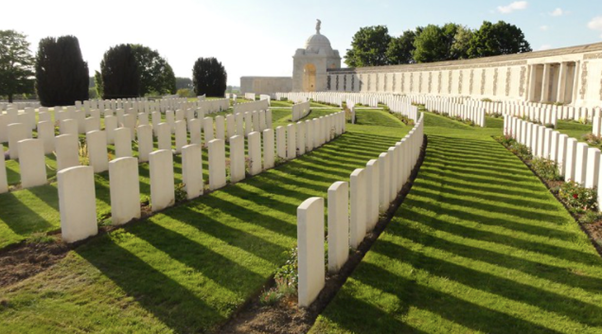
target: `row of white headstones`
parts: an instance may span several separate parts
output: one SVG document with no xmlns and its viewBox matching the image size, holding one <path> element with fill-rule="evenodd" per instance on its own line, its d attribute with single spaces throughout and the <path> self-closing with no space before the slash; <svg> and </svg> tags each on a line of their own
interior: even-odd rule
<svg viewBox="0 0 602 334">
<path fill-rule="evenodd" d="M 460 104 L 444 100 L 445 99 L 431 99 L 426 102 L 425 107 L 427 110 L 440 112 L 443 113 L 447 113 L 451 117 L 459 117 L 463 120 L 470 120 L 475 124 L 480 127 L 486 127 L 485 109 L 476 105 Z"/>
<path fill-rule="evenodd" d="M 304 102 L 298 103 L 293 105 L 292 108 L 292 121 L 296 122 L 297 121 L 305 117 L 309 114 L 310 110 L 310 104 L 309 100 Z"/>
<path fill-rule="evenodd" d="M 504 118 L 504 134 L 513 138 L 518 142 L 526 146 L 531 150 L 534 157 L 546 159 L 553 161 L 557 164 L 559 174 L 564 177 L 566 181 L 574 181 L 587 188 L 593 188 L 602 189 L 602 164 L 600 164 L 600 150 L 587 144 L 577 140 L 550 128 L 536 124 L 509 115 Z M 598 192 L 598 196 L 599 208 L 602 208 L 602 192 Z"/>
<path fill-rule="evenodd" d="M 109 131 L 92 130 L 86 134 L 90 166 L 80 166 L 78 152 L 78 132 L 59 135 L 54 140 L 58 169 L 57 173 L 62 236 L 67 243 L 84 239 L 97 233 L 94 178 L 93 173 L 109 170 L 111 201 L 112 223 L 118 225 L 140 217 L 140 198 L 138 170 L 139 159 L 133 157 L 130 128 L 121 127 L 112 130 L 117 158 L 109 162 L 107 148 Z M 343 111 L 333 114 L 276 128 L 276 137 L 272 128 L 257 128 L 247 134 L 249 173 L 255 175 L 274 166 L 275 162 L 274 148 L 279 157 L 290 160 L 330 141 L 345 132 L 345 117 Z M 150 168 L 151 200 L 152 211 L 158 211 L 173 205 L 175 201 L 172 142 L 169 124 L 160 122 L 157 129 L 159 149 L 153 152 L 153 127 L 141 124 L 137 129 L 141 161 L 146 150 Z M 227 139 L 230 143 L 230 163 L 227 169 L 224 139 L 214 138 L 213 118 L 206 117 L 205 142 L 208 148 L 209 190 L 215 190 L 223 187 L 227 184 L 226 174 L 229 169 L 231 183 L 238 182 L 244 179 L 246 165 L 244 132 L 232 127 L 236 133 Z M 176 150 L 182 154 L 182 176 L 188 199 L 203 195 L 204 188 L 200 134 L 200 128 L 190 124 L 200 124 L 198 119 L 175 121 Z M 22 187 L 38 186 L 47 183 L 43 139 L 22 139 L 17 142 L 21 172 Z M 5 160 L 3 154 L 0 158 L 0 192 L 7 191 Z M 198 129 L 198 143 L 188 143 L 187 125 Z M 25 124 L 10 124 L 9 129 L 26 129 Z"/>
<path fill-rule="evenodd" d="M 365 168 L 356 169 L 351 173 L 349 182 L 341 181 L 333 183 L 328 190 L 328 233 L 327 237 L 328 251 L 328 270 L 332 273 L 338 272 L 348 260 L 349 248 L 357 249 L 368 233 L 373 230 L 379 219 L 379 214 L 386 211 L 409 179 L 418 161 L 424 137 L 424 119 L 422 115 L 412 130 L 403 138 L 376 159 L 368 161 Z M 303 202 L 297 210 L 298 268 L 298 304 L 303 307 L 309 306 L 317 297 L 325 284 L 324 199 L 320 197 L 312 197 Z"/>
</svg>

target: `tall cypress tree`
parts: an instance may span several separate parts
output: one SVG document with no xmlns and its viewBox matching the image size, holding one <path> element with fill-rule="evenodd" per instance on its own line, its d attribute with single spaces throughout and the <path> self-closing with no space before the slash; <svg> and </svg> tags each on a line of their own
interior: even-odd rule
<svg viewBox="0 0 602 334">
<path fill-rule="evenodd" d="M 35 64 L 36 88 L 40 103 L 44 106 L 52 106 L 73 105 L 75 101 L 88 99 L 89 93 L 88 87 L 89 83 L 88 65 L 83 59 L 78 40 L 75 36 L 62 36 L 58 38 L 48 37 L 40 40 Z"/>
<path fill-rule="evenodd" d="M 227 74 L 223 65 L 216 58 L 210 57 L 212 58 L 198 58 L 193 67 L 193 84 L 196 94 L 199 95 L 205 94 L 209 96 L 223 97 L 226 89 Z"/>
<path fill-rule="evenodd" d="M 100 65 L 103 88 L 103 99 L 124 98 L 139 97 L 141 79 L 139 66 L 132 48 L 131 44 L 121 44 L 111 48 L 105 53 Z"/>
</svg>

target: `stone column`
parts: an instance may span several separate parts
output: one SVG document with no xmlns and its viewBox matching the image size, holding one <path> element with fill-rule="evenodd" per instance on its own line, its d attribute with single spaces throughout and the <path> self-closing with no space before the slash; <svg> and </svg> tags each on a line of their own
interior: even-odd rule
<svg viewBox="0 0 602 334">
<path fill-rule="evenodd" d="M 113 225 L 120 225 L 128 222 L 133 219 L 137 219 L 141 217 L 140 200 L 140 192 L 138 166 L 138 159 L 131 157 L 125 157 L 112 160 L 109 164 L 110 192 L 111 206 L 111 220 Z"/>
<path fill-rule="evenodd" d="M 546 63 L 544 66 L 542 82 L 542 85 L 541 98 L 540 102 L 547 102 L 549 101 L 550 85 L 550 80 L 551 64 Z"/>
<path fill-rule="evenodd" d="M 59 206 L 62 238 L 65 242 L 70 243 L 85 239 L 98 233 L 94 179 L 92 167 L 86 166 L 69 167 L 57 172 Z"/>
<path fill-rule="evenodd" d="M 567 73 L 568 67 L 566 62 L 561 62 L 560 65 L 559 71 L 557 91 L 556 102 L 559 102 L 564 103 L 565 99 L 566 87 L 567 77 Z"/>
<path fill-rule="evenodd" d="M 308 307 L 315 299 L 324 286 L 325 281 L 324 237 L 324 199 L 319 197 L 312 197 L 303 202 L 297 209 L 297 227 L 298 249 L 298 304 L 302 307 Z"/>
<path fill-rule="evenodd" d="M 349 208 L 349 194 L 347 182 L 341 182 L 339 181 L 332 184 L 328 189 L 328 268 L 329 272 L 334 273 L 338 272 L 348 259 L 349 249 L 349 238 L 347 237 L 349 232 L 349 218 L 348 214 Z"/>
</svg>

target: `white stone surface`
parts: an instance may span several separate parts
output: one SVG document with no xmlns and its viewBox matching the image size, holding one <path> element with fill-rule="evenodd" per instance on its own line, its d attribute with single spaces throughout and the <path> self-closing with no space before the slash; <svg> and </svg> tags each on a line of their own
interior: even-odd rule
<svg viewBox="0 0 602 334">
<path fill-rule="evenodd" d="M 65 119 L 60 122 L 60 134 L 70 134 L 77 135 L 79 134 L 77 121 L 73 119 Z"/>
<path fill-rule="evenodd" d="M 270 128 L 263 131 L 263 141 L 264 169 L 269 169 L 274 167 L 275 163 L 274 139 L 274 130 Z"/>
<path fill-rule="evenodd" d="M 235 117 L 233 114 L 230 114 L 226 115 L 226 135 L 228 139 L 236 135 L 236 130 Z"/>
<path fill-rule="evenodd" d="M 298 304 L 302 307 L 308 307 L 316 298 L 324 286 L 325 282 L 324 234 L 324 199 L 319 197 L 312 197 L 303 202 L 297 209 L 297 228 L 298 250 Z"/>
<path fill-rule="evenodd" d="M 38 139 L 42 140 L 44 148 L 44 154 L 51 154 L 54 150 L 54 126 L 52 122 L 48 121 L 42 121 L 37 124 Z"/>
<path fill-rule="evenodd" d="M 153 131 L 151 125 L 140 125 L 137 129 L 138 151 L 138 158 L 140 162 L 148 162 L 150 153 L 154 150 L 153 143 Z"/>
<path fill-rule="evenodd" d="M 141 217 L 140 198 L 140 192 L 138 166 L 138 159 L 131 157 L 123 157 L 112 160 L 109 164 L 110 192 L 111 204 L 111 220 L 113 225 L 120 225 L 128 222 L 133 219 L 137 219 Z"/>
<path fill-rule="evenodd" d="M 151 191 L 151 201 L 152 211 L 155 212 L 174 205 L 175 201 L 174 173 L 173 170 L 173 156 L 171 150 L 158 150 L 153 152 L 149 156 L 150 179 Z"/>
<path fill-rule="evenodd" d="M 131 132 L 129 128 L 122 127 L 114 130 L 115 150 L 115 157 L 117 158 L 128 157 L 132 157 L 133 155 L 131 141 L 132 143 Z"/>
<path fill-rule="evenodd" d="M 175 149 L 176 153 L 181 153 L 183 147 L 187 145 L 187 136 L 186 121 L 183 120 L 179 120 L 175 122 Z"/>
<path fill-rule="evenodd" d="M 106 133 L 103 131 L 95 130 L 86 133 L 86 139 L 89 162 L 95 173 L 100 173 L 108 170 L 109 166 Z"/>
<path fill-rule="evenodd" d="M 5 160 L 4 151 L 4 147 L 0 142 L 0 152 L 2 152 L 0 155 L 0 194 L 8 192 L 8 184 L 7 177 Z"/>
<path fill-rule="evenodd" d="M 182 178 L 187 194 L 187 199 L 192 199 L 198 197 L 203 194 L 204 188 L 202 157 L 202 150 L 200 145 L 196 144 L 187 145 L 182 148 Z"/>
<path fill-rule="evenodd" d="M 158 149 L 161 150 L 167 150 L 171 151 L 172 149 L 171 132 L 170 125 L 166 123 L 159 123 L 156 128 L 157 135 L 158 139 Z"/>
<path fill-rule="evenodd" d="M 223 140 L 213 139 L 208 143 L 209 159 L 208 157 L 209 171 L 209 184 L 210 190 L 215 190 L 224 187 L 226 184 L 226 177 L 225 154 L 225 144 Z"/>
<path fill-rule="evenodd" d="M 282 159 L 286 159 L 286 130 L 283 126 L 278 126 L 276 129 L 276 148 L 277 156 Z"/>
<path fill-rule="evenodd" d="M 576 152 L 575 177 L 575 182 L 576 182 L 584 186 L 585 184 L 587 171 L 586 166 L 587 168 L 588 150 L 589 146 L 585 143 L 578 143 Z"/>
<path fill-rule="evenodd" d="M 350 220 L 350 231 L 349 235 L 350 241 L 350 247 L 356 250 L 364 238 L 366 233 L 366 228 L 367 214 L 366 207 L 367 193 L 366 174 L 364 169 L 355 169 L 350 176 L 350 198 L 351 196 L 350 205 L 351 209 Z"/>
<path fill-rule="evenodd" d="M 560 175 L 565 176 L 566 168 L 567 145 L 568 135 L 564 134 L 560 134 L 558 137 L 558 148 L 557 159 L 556 159 L 558 167 L 559 173 Z"/>
<path fill-rule="evenodd" d="M 77 135 L 69 134 L 64 135 L 60 135 L 55 137 L 55 146 L 56 154 L 57 170 L 59 171 L 71 167 L 79 166 L 79 143 Z"/>
<path fill-rule="evenodd" d="M 46 184 L 47 177 L 43 141 L 36 139 L 25 139 L 18 142 L 20 172 L 22 188 L 30 188 Z"/>
<path fill-rule="evenodd" d="M 203 120 L 203 124 L 204 142 L 207 146 L 209 142 L 214 139 L 214 134 L 213 119 L 209 117 L 205 117 Z"/>
<path fill-rule="evenodd" d="M 286 128 L 287 130 L 287 151 L 286 155 L 287 160 L 291 160 L 295 158 L 296 158 L 297 153 L 296 148 L 296 124 L 288 124 Z"/>
<path fill-rule="evenodd" d="M 565 163 L 565 181 L 575 181 L 576 169 L 576 160 L 577 144 L 577 140 L 573 138 L 567 138 L 567 145 Z"/>
<path fill-rule="evenodd" d="M 230 181 L 233 183 L 239 182 L 245 178 L 245 164 L 244 141 L 244 137 L 241 135 L 237 135 L 230 138 Z"/>
<path fill-rule="evenodd" d="M 107 137 L 107 144 L 110 144 L 108 145 L 114 144 L 114 130 L 117 129 L 117 121 L 116 117 L 112 116 L 106 116 L 104 121 L 105 125 L 105 130 Z"/>
<path fill-rule="evenodd" d="M 598 185 L 600 158 L 600 150 L 597 148 L 591 147 L 588 148 L 587 159 L 586 171 L 585 182 L 585 188 L 593 188 Z"/>
<path fill-rule="evenodd" d="M 338 272 L 348 259 L 349 249 L 349 240 L 348 236 L 349 226 L 349 194 L 348 183 L 339 181 L 332 184 L 328 189 L 328 268 L 329 272 L 334 273 Z"/>
<path fill-rule="evenodd" d="M 198 145 L 202 145 L 202 134 L 201 136 L 202 121 L 199 119 L 195 119 L 188 120 L 188 124 L 190 135 L 190 143 L 193 144 Z"/>
<path fill-rule="evenodd" d="M 220 115 L 219 115 L 215 117 L 215 123 L 216 139 L 225 140 L 225 126 L 224 117 Z"/>
<path fill-rule="evenodd" d="M 85 239 L 98 233 L 96 207 L 96 199 L 93 170 L 90 166 L 77 166 L 68 168 L 58 171 L 57 175 L 58 187 L 59 207 L 61 222 L 61 228 L 62 238 L 65 242 L 70 243 Z"/>
<path fill-rule="evenodd" d="M 389 195 L 390 173 L 390 166 L 389 157 L 387 153 L 381 153 L 378 158 L 379 172 L 380 179 L 379 186 L 380 189 L 379 194 L 379 208 L 380 212 L 384 212 L 388 209 L 390 202 Z"/>
<path fill-rule="evenodd" d="M 8 134 L 9 153 L 10 159 L 17 160 L 19 156 L 18 142 L 25 139 L 29 139 L 31 131 L 28 127 L 28 125 L 23 123 L 12 123 L 7 126 Z"/>
<path fill-rule="evenodd" d="M 306 151 L 306 127 L 305 122 L 297 122 L 297 138 L 296 142 L 297 146 L 297 152 L 299 156 L 304 155 Z"/>
<path fill-rule="evenodd" d="M 389 163 L 389 171 L 390 169 L 389 179 L 390 181 L 388 185 L 389 197 L 389 202 L 393 201 L 397 196 L 397 189 L 399 181 L 398 166 L 399 161 L 397 157 L 397 152 L 395 147 L 391 147 L 388 149 Z"/>
<path fill-rule="evenodd" d="M 249 166 L 249 171 L 251 175 L 256 175 L 262 172 L 263 169 L 262 166 L 261 137 L 261 133 L 254 131 L 248 134 L 248 144 Z"/>
<path fill-rule="evenodd" d="M 371 231 L 376 225 L 378 221 L 379 217 L 379 191 L 380 179 L 379 174 L 380 170 L 379 161 L 375 159 L 371 159 L 366 165 L 365 171 L 366 171 L 367 196 L 366 197 L 366 232 Z"/>
</svg>

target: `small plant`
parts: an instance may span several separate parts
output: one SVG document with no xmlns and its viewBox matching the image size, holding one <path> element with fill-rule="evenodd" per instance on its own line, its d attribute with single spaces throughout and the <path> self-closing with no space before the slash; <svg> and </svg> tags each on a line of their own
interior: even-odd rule
<svg viewBox="0 0 602 334">
<path fill-rule="evenodd" d="M 282 297 L 277 290 L 271 289 L 267 290 L 265 290 L 260 296 L 260 304 L 265 305 L 273 305 L 277 303 Z"/>
<path fill-rule="evenodd" d="M 562 179 L 558 172 L 558 170 L 556 162 L 546 159 L 540 158 L 536 158 L 531 161 L 531 166 L 536 173 L 538 175 L 545 180 L 552 181 L 557 181 Z"/>
<path fill-rule="evenodd" d="M 176 203 L 179 202 L 187 200 L 187 192 L 185 188 L 185 184 L 183 183 L 177 183 L 175 187 L 175 199 Z"/>
<path fill-rule="evenodd" d="M 466 124 L 470 126 L 474 126 L 474 122 L 471 120 L 466 120 L 465 123 Z"/>
<path fill-rule="evenodd" d="M 602 220 L 602 214 L 592 211 L 588 211 L 579 218 L 579 222 L 583 224 L 590 224 Z"/>
<path fill-rule="evenodd" d="M 555 125 L 551 123 L 549 123 L 545 124 L 545 126 L 546 128 L 555 129 Z"/>
<path fill-rule="evenodd" d="M 583 213 L 589 210 L 597 210 L 597 194 L 596 190 L 584 187 L 574 181 L 564 182 L 558 193 L 561 200 L 570 208 L 574 210 L 578 213 Z"/>
<path fill-rule="evenodd" d="M 293 247 L 287 254 L 289 258 L 286 262 L 284 266 L 277 270 L 274 278 L 276 286 L 268 290 L 265 290 L 260 296 L 260 303 L 264 305 L 273 305 L 283 298 L 294 296 L 297 292 L 298 284 L 298 266 L 297 249 Z"/>
<path fill-rule="evenodd" d="M 602 138 L 601 136 L 597 136 L 592 133 L 590 133 L 583 136 L 584 141 L 588 143 L 590 145 L 598 146 L 602 146 Z"/>
<path fill-rule="evenodd" d="M 28 244 L 37 244 L 54 243 L 55 239 L 43 232 L 35 232 L 37 233 L 33 233 L 28 237 L 27 238 L 25 242 Z"/>
<path fill-rule="evenodd" d="M 586 125 L 588 124 L 588 121 L 586 117 L 581 117 L 578 122 L 581 124 Z"/>
</svg>

